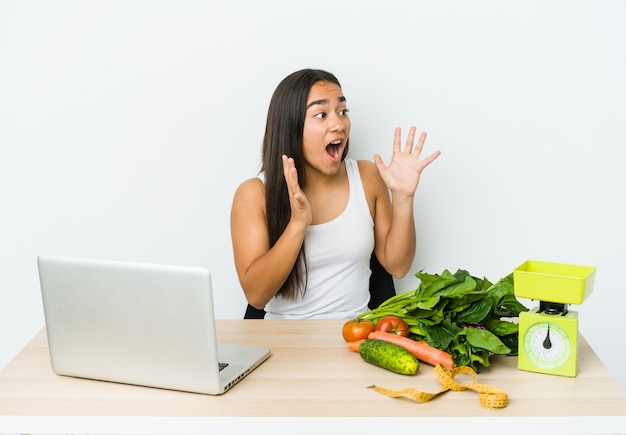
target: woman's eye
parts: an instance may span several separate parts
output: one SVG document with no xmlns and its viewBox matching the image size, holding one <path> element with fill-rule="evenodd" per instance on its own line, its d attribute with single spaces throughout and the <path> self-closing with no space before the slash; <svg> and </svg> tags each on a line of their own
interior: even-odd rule
<svg viewBox="0 0 626 435">
<path fill-rule="evenodd" d="M 347 108 L 342 110 L 341 109 L 340 114 L 343 116 L 348 116 L 349 112 L 349 108 L 348 110 Z"/>
<path fill-rule="evenodd" d="M 321 119 L 325 118 L 326 116 L 326 114 L 322 112 L 317 114 L 316 113 L 315 117 Z"/>
</svg>

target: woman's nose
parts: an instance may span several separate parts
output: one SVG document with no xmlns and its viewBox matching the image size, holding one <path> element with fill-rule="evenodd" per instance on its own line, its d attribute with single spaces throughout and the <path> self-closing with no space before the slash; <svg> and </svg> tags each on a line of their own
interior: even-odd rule
<svg viewBox="0 0 626 435">
<path fill-rule="evenodd" d="M 330 124 L 330 128 L 331 132 L 337 132 L 344 131 L 346 127 L 345 121 L 340 115 L 336 114 L 332 115 L 331 114 Z"/>
</svg>

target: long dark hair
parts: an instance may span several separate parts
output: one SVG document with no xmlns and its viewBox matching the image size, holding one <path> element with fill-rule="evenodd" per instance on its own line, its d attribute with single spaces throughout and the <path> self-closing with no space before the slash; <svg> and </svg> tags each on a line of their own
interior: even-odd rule
<svg viewBox="0 0 626 435">
<path fill-rule="evenodd" d="M 304 69 L 293 73 L 282 80 L 275 90 L 269 105 L 262 151 L 262 170 L 265 176 L 265 189 L 266 212 L 270 241 L 272 247 L 284 231 L 291 217 L 291 210 L 287 186 L 284 177 L 281 155 L 293 157 L 298 174 L 298 180 L 302 189 L 306 184 L 306 177 L 302 146 L 304 125 L 308 96 L 313 85 L 318 82 L 329 82 L 341 87 L 339 81 L 331 72 L 315 69 Z M 300 288 L 303 294 L 306 289 L 306 261 L 303 243 L 295 263 L 288 277 L 277 294 L 283 298 L 296 299 Z M 345 158 L 348 148 L 347 143 L 342 157 Z"/>
</svg>

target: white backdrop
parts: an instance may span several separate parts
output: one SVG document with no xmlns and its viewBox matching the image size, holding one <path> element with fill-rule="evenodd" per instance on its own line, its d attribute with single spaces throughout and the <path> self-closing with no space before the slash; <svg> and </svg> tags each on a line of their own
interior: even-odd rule
<svg viewBox="0 0 626 435">
<path fill-rule="evenodd" d="M 619 364 L 626 358 L 620 315 L 626 301 L 623 283 L 626 261 L 623 150 L 626 140 L 626 50 L 626 3 L 618 1 L 431 2 L 419 1 L 353 2 L 231 1 L 47 1 L 0 1 L 0 369 L 44 325 L 35 258 L 42 253 L 210 267 L 214 272 L 216 313 L 221 318 L 241 318 L 245 304 L 234 269 L 229 231 L 231 197 L 240 182 L 257 174 L 267 105 L 274 88 L 286 74 L 307 66 L 333 71 L 342 82 L 352 116 L 351 155 L 369 160 L 378 151 L 388 162 L 394 126 L 415 126 L 430 133 L 425 152 L 441 149 L 443 154 L 424 174 L 415 200 L 419 249 L 413 268 L 433 273 L 461 268 L 496 281 L 528 258 L 597 266 L 595 292 L 579 307 L 581 330 L 625 389 L 626 380 Z M 416 288 L 418 280 L 411 274 L 396 283 L 400 291 Z"/>
</svg>

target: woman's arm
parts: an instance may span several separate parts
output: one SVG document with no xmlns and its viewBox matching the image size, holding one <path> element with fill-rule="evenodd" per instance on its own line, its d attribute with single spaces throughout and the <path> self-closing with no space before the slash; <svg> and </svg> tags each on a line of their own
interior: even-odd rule
<svg viewBox="0 0 626 435">
<path fill-rule="evenodd" d="M 273 296 L 279 291 L 293 268 L 303 242 L 306 229 L 310 223 L 311 218 L 309 204 L 299 187 L 295 168 L 291 159 L 283 158 L 283 165 L 291 200 L 292 217 L 283 233 L 271 248 L 265 208 L 265 187 L 258 178 L 247 180 L 237 190 L 232 203 L 230 223 L 235 265 L 241 286 L 249 303 L 257 308 L 262 309 Z"/>
<path fill-rule="evenodd" d="M 401 149 L 401 128 L 395 128 L 392 159 L 389 166 L 385 166 L 379 155 L 373 156 L 379 177 L 371 177 L 375 180 L 371 187 L 375 193 L 374 210 L 375 232 L 375 252 L 380 262 L 389 273 L 397 277 L 403 277 L 408 273 L 414 260 L 416 245 L 414 214 L 414 197 L 422 170 L 441 154 L 438 150 L 423 160 L 419 159 L 426 137 L 426 133 L 422 133 L 414 147 L 415 134 L 416 128 L 411 126 L 404 150 Z"/>
</svg>

